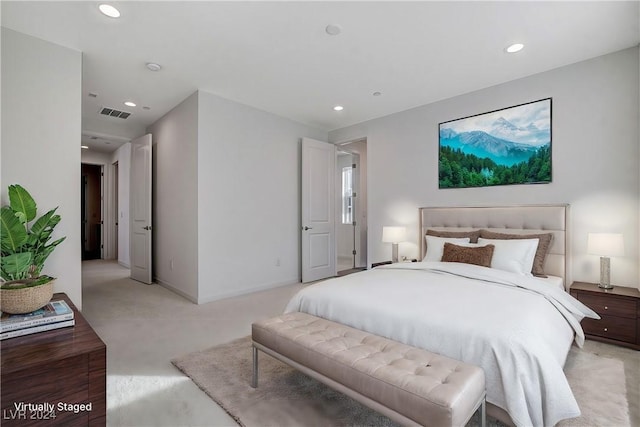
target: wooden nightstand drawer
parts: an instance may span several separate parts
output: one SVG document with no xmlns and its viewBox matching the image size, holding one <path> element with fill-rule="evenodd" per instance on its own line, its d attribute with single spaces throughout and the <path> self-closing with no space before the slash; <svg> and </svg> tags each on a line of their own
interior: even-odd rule
<svg viewBox="0 0 640 427">
<path fill-rule="evenodd" d="M 605 296 L 580 292 L 578 295 L 578 299 L 596 312 L 601 315 L 617 316 L 629 318 L 635 318 L 637 314 L 636 302 L 632 300 L 624 298 L 618 298 L 609 295 Z"/>
<path fill-rule="evenodd" d="M 582 327 L 587 337 L 591 339 L 624 346 L 640 350 L 640 292 L 634 288 L 616 286 L 612 289 L 606 290 L 599 288 L 597 284 L 582 282 L 573 282 L 570 288 L 570 294 L 602 316 L 600 320 L 586 318 L 582 320 Z"/>
<path fill-rule="evenodd" d="M 582 326 L 585 333 L 590 335 L 594 335 L 627 342 L 636 342 L 637 329 L 636 322 L 626 320 L 628 319 L 613 316 L 601 315 L 601 320 L 589 319 L 584 319 L 582 322 Z"/>
</svg>

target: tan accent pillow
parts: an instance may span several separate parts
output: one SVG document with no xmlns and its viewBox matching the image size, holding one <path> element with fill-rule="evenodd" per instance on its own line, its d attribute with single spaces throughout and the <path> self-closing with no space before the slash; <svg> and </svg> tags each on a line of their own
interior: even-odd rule
<svg viewBox="0 0 640 427">
<path fill-rule="evenodd" d="M 538 247 L 537 248 L 532 269 L 532 275 L 539 277 L 549 277 L 544 274 L 544 266 L 546 258 L 550 248 L 553 237 L 553 233 L 535 234 L 515 234 L 495 232 L 483 229 L 480 232 L 480 237 L 488 239 L 510 240 L 519 239 L 539 239 Z"/>
<path fill-rule="evenodd" d="M 485 246 L 475 247 L 465 247 L 449 243 L 445 243 L 442 258 L 442 262 L 454 262 L 472 264 L 486 267 L 490 267 L 494 250 L 494 245 L 490 244 Z"/>
<path fill-rule="evenodd" d="M 425 234 L 437 237 L 448 238 L 470 238 L 470 243 L 477 243 L 477 241 L 480 236 L 480 230 L 464 231 L 443 231 L 428 229 Z"/>
</svg>

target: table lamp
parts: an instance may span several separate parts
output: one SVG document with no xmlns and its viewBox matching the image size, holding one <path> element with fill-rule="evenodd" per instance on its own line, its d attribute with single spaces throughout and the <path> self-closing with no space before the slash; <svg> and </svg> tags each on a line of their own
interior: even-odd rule
<svg viewBox="0 0 640 427">
<path fill-rule="evenodd" d="M 614 233 L 588 233 L 588 253 L 594 255 L 600 255 L 600 280 L 599 287 L 605 289 L 612 289 L 613 287 L 610 282 L 610 256 L 624 256 L 624 243 L 622 234 Z"/>
<path fill-rule="evenodd" d="M 397 264 L 398 260 L 398 243 L 406 240 L 406 227 L 390 226 L 384 226 L 383 228 L 382 241 L 386 243 L 392 243 L 392 262 Z"/>
</svg>

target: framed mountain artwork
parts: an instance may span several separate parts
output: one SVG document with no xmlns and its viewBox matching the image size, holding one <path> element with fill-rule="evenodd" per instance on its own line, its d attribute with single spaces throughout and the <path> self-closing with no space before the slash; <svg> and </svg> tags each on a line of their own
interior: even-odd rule
<svg viewBox="0 0 640 427">
<path fill-rule="evenodd" d="M 439 124 L 439 188 L 460 188 L 520 184 L 531 184 L 550 183 L 552 178 L 551 151 L 551 126 L 552 98 L 547 98 L 536 101 L 490 112 L 445 122 Z"/>
</svg>

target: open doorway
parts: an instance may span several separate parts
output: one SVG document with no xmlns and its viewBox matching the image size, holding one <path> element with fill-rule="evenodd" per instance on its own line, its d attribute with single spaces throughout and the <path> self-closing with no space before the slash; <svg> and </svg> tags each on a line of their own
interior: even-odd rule
<svg viewBox="0 0 640 427">
<path fill-rule="evenodd" d="M 117 161 L 112 164 L 113 172 L 113 191 L 112 189 L 114 195 L 113 200 L 114 201 L 113 216 L 111 216 L 115 219 L 114 226 L 114 243 L 113 248 L 114 254 L 113 258 L 117 260 L 118 258 L 118 241 L 119 205 L 119 164 Z"/>
<path fill-rule="evenodd" d="M 336 228 L 336 241 L 337 267 L 338 275 L 344 275 L 367 268 L 367 215 L 366 140 L 359 140 L 340 144 L 337 148 L 336 187 L 337 191 Z"/>
<path fill-rule="evenodd" d="M 101 259 L 103 256 L 103 226 L 103 219 L 102 202 L 103 198 L 102 189 L 103 166 L 90 164 L 82 163 L 81 170 L 81 213 L 82 223 L 81 228 L 82 256 L 82 260 Z"/>
</svg>

